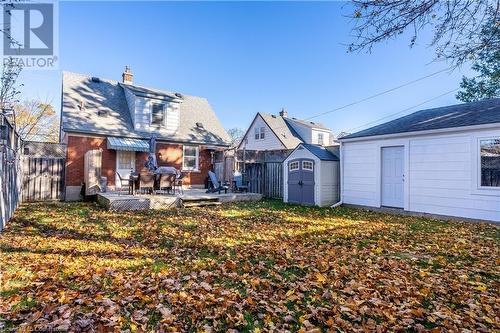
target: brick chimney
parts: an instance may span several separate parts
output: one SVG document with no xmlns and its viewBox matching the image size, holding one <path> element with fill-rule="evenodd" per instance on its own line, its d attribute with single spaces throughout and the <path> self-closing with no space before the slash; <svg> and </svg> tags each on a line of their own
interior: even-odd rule
<svg viewBox="0 0 500 333">
<path fill-rule="evenodd" d="M 285 108 L 282 108 L 280 112 L 279 113 L 280 116 L 285 118 L 288 117 L 288 113 Z"/>
<path fill-rule="evenodd" d="M 125 84 L 133 84 L 133 75 L 131 71 L 129 66 L 125 66 L 125 69 L 123 73 L 122 74 L 122 82 Z"/>
</svg>

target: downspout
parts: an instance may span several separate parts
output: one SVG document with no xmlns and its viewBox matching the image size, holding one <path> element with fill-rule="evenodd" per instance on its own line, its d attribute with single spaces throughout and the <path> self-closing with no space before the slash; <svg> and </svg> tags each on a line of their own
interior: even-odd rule
<svg viewBox="0 0 500 333">
<path fill-rule="evenodd" d="M 343 169 L 342 146 L 343 148 L 342 142 L 340 142 L 340 146 L 339 153 L 340 155 L 339 160 L 339 165 L 340 169 L 339 182 L 340 189 L 339 190 L 340 195 L 340 200 L 332 205 L 331 204 L 330 208 L 335 208 L 341 206 L 343 203 L 343 192 L 342 194 L 343 188 Z"/>
</svg>

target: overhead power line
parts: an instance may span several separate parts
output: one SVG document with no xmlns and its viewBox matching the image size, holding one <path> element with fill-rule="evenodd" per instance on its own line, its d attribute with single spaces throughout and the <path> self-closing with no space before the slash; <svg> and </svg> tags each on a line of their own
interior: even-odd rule
<svg viewBox="0 0 500 333">
<path fill-rule="evenodd" d="M 434 97 L 431 98 L 412 106 L 391 114 L 378 119 L 357 127 L 350 129 L 346 132 L 351 133 L 354 131 L 357 131 L 362 128 L 375 124 L 381 121 L 398 115 L 408 111 L 416 108 L 422 105 L 439 98 L 454 92 L 458 90 L 460 88 L 456 88 L 451 90 Z"/>
<path fill-rule="evenodd" d="M 380 96 L 396 90 L 426 79 L 451 69 L 450 67 L 437 71 L 427 75 L 416 79 L 386 90 L 367 97 L 361 99 L 344 105 L 331 110 L 327 111 L 317 114 L 305 119 L 306 120 L 315 118 L 344 109 L 349 107 L 363 102 Z"/>
</svg>

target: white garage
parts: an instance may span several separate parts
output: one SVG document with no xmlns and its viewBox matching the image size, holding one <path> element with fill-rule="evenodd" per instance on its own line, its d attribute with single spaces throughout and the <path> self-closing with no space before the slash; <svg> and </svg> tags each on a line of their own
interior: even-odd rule
<svg viewBox="0 0 500 333">
<path fill-rule="evenodd" d="M 332 147 L 328 149 L 318 145 L 300 143 L 297 147 L 283 162 L 284 186 L 284 201 L 286 202 L 306 205 L 329 206 L 339 201 L 340 196 L 339 181 L 340 172 L 339 159 L 335 151 L 339 147 Z"/>
<path fill-rule="evenodd" d="M 481 101 L 419 111 L 404 117 L 341 138 L 341 196 L 344 204 L 360 205 L 371 207 L 390 207 L 408 211 L 487 220 L 500 221 L 500 99 L 490 99 Z"/>
</svg>

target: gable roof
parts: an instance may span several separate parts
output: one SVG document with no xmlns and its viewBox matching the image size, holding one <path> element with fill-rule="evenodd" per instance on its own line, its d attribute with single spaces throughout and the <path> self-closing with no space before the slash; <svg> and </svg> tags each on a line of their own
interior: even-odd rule
<svg viewBox="0 0 500 333">
<path fill-rule="evenodd" d="M 496 123 L 500 123 L 500 98 L 491 99 L 430 109 L 422 110 L 400 118 L 339 138 L 339 140 L 350 139 L 364 137 L 412 132 L 469 126 Z"/>
<path fill-rule="evenodd" d="M 63 79 L 61 125 L 63 131 L 110 136 L 136 138 L 150 138 L 152 133 L 134 129 L 124 90 L 126 88 L 131 90 L 135 93 L 140 93 L 152 98 L 157 97 L 168 99 L 181 99 L 180 109 L 179 129 L 172 135 L 161 131 L 155 132 L 160 140 L 179 142 L 219 145 L 227 146 L 230 141 L 229 137 L 205 98 L 186 95 L 179 96 L 174 93 L 156 89 L 151 89 L 133 85 L 125 85 L 113 80 L 102 79 L 94 80 L 90 76 L 67 72 L 63 72 Z M 198 122 L 203 124 L 203 128 L 196 126 Z"/>
<path fill-rule="evenodd" d="M 289 117 L 284 118 L 287 123 L 288 123 L 292 122 L 312 129 L 319 129 L 327 131 L 332 131 L 326 127 L 322 124 L 321 123 L 317 123 L 310 121 L 303 120 L 295 118 L 287 118 Z"/>
<path fill-rule="evenodd" d="M 286 118 L 279 116 L 266 113 L 258 113 L 263 119 L 273 132 L 283 144 L 287 149 L 293 149 L 304 140 L 300 136 L 285 120 Z"/>
<path fill-rule="evenodd" d="M 243 138 L 247 136 L 255 121 L 260 116 L 273 133 L 283 145 L 285 149 L 292 149 L 296 148 L 298 144 L 302 143 L 303 141 L 299 134 L 286 122 L 285 122 L 283 117 L 266 113 L 258 112 L 247 129 Z M 238 146 L 239 149 L 244 141 L 243 139 Z"/>
<path fill-rule="evenodd" d="M 324 147 L 319 145 L 315 145 L 311 144 L 301 143 L 294 151 L 298 150 L 301 146 L 308 150 L 309 151 L 314 155 L 321 160 L 326 161 L 339 161 L 339 158 L 333 153 Z"/>
</svg>

